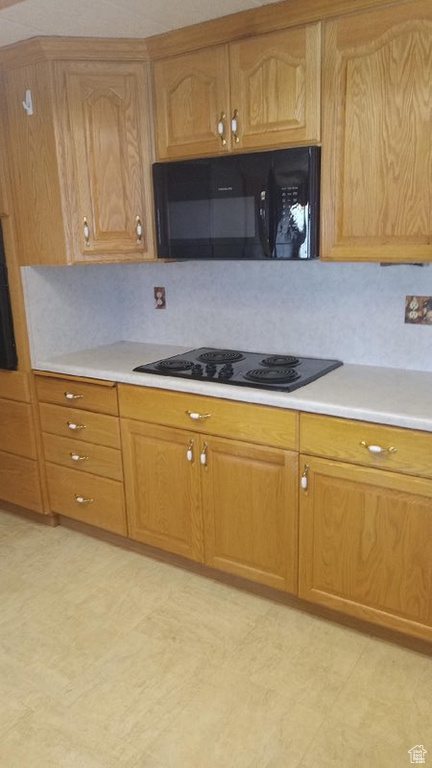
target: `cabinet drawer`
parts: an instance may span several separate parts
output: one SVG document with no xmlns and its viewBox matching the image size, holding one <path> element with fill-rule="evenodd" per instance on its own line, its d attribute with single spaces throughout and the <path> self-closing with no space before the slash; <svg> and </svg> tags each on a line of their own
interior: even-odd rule
<svg viewBox="0 0 432 768">
<path fill-rule="evenodd" d="M 300 452 L 375 467 L 427 477 L 432 477 L 432 434 L 418 431 L 316 415 L 302 414 L 300 421 Z M 385 449 L 379 453 L 379 448 Z"/>
<path fill-rule="evenodd" d="M 290 411 L 252 404 L 239 403 L 183 393 L 165 391 L 128 385 L 119 385 L 119 403 L 121 416 L 153 423 L 181 428 L 192 431 L 259 443 L 271 446 L 295 449 L 297 447 L 298 415 Z"/>
<path fill-rule="evenodd" d="M 121 534 L 126 535 L 127 531 L 126 523 L 123 484 L 113 480 L 97 477 L 86 472 L 79 472 L 51 464 L 46 465 L 50 507 L 53 512 L 108 530 Z M 79 498 L 83 500 L 80 504 Z"/>
<path fill-rule="evenodd" d="M 42 431 L 65 437 L 78 436 L 80 441 L 96 443 L 115 448 L 120 448 L 120 442 L 119 421 L 117 417 L 74 409 L 70 409 L 55 405 L 40 403 L 40 411 Z"/>
<path fill-rule="evenodd" d="M 37 393 L 39 402 L 47 402 L 72 408 L 76 408 L 114 415 L 118 414 L 117 394 L 116 387 L 113 383 L 91 383 L 73 379 L 43 376 L 36 376 Z"/>
<path fill-rule="evenodd" d="M 34 511 L 43 512 L 43 507 L 39 474 L 37 462 L 31 459 L 0 451 L 0 499 Z"/>
<path fill-rule="evenodd" d="M 43 438 L 45 461 L 61 465 L 73 469 L 107 477 L 119 481 L 123 481 L 123 476 L 121 452 L 117 449 L 101 445 L 88 443 L 73 438 L 66 438 L 44 433 Z"/>
<path fill-rule="evenodd" d="M 36 458 L 36 449 L 34 433 L 31 410 L 31 406 L 26 403 L 22 403 L 11 400 L 0 399 L 0 450 L 30 458 Z"/>
<path fill-rule="evenodd" d="M 0 397 L 15 400 L 29 402 L 30 400 L 30 396 L 28 378 L 28 374 L 18 371 L 6 371 L 2 370 L 0 373 Z"/>
</svg>

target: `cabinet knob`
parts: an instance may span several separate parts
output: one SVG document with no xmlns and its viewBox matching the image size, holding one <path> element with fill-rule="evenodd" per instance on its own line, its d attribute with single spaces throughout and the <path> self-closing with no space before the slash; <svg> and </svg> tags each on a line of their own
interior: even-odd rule
<svg viewBox="0 0 432 768">
<path fill-rule="evenodd" d="M 89 459 L 89 456 L 84 455 L 80 455 L 74 452 L 72 452 L 69 454 L 72 461 L 76 462 L 80 462 L 85 461 Z"/>
<path fill-rule="evenodd" d="M 239 143 L 240 142 L 239 133 L 239 116 L 238 111 L 239 110 L 235 109 L 232 116 L 231 121 L 231 129 L 235 143 Z"/>
<path fill-rule="evenodd" d="M 86 428 L 86 425 L 82 424 L 78 424 L 73 422 L 68 421 L 67 424 L 68 428 L 73 431 L 78 431 Z"/>
<path fill-rule="evenodd" d="M 397 448 L 393 446 L 387 447 L 389 448 L 384 448 L 378 445 L 368 444 L 364 439 L 358 444 L 363 447 L 367 450 L 372 454 L 378 455 L 383 454 L 393 454 L 397 452 Z"/>
<path fill-rule="evenodd" d="M 200 461 L 201 465 L 206 466 L 207 466 L 207 455 L 208 443 L 204 442 L 202 451 L 200 455 Z"/>
<path fill-rule="evenodd" d="M 194 457 L 193 454 L 194 441 L 190 439 L 186 453 L 187 459 L 189 462 L 193 462 Z"/>
<path fill-rule="evenodd" d="M 81 394 L 76 394 L 68 391 L 64 391 L 64 396 L 66 400 L 74 400 L 83 398 L 83 395 Z"/>
<path fill-rule="evenodd" d="M 225 126 L 226 115 L 223 111 L 218 121 L 217 122 L 217 132 L 221 140 L 221 142 L 222 146 L 226 146 L 227 142 L 226 140 L 225 129 L 226 131 Z"/>
<path fill-rule="evenodd" d="M 142 244 L 143 238 L 143 226 L 141 221 L 140 216 L 136 216 L 136 230 L 137 244 Z"/>
<path fill-rule="evenodd" d="M 92 503 L 94 501 L 93 498 L 87 498 L 81 495 L 77 494 L 75 494 L 75 499 L 78 504 L 84 505 Z"/>
<path fill-rule="evenodd" d="M 184 411 L 189 417 L 191 419 L 196 421 L 197 420 L 204 420 L 211 417 L 211 413 L 209 413 L 201 414 L 197 412 L 193 412 L 189 410 Z"/>
<path fill-rule="evenodd" d="M 84 236 L 85 244 L 86 247 L 90 247 L 90 228 L 86 217 L 83 217 L 83 232 Z"/>
</svg>

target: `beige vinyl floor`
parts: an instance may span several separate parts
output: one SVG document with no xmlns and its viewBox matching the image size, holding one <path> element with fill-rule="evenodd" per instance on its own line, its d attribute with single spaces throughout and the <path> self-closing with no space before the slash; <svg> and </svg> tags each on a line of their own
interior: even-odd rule
<svg viewBox="0 0 432 768">
<path fill-rule="evenodd" d="M 371 768 L 402 768 L 411 764 L 408 750 L 423 745 L 425 764 L 432 764 L 432 659 L 170 566 L 61 527 L 49 528 L 0 511 L 0 768 Z"/>
</svg>

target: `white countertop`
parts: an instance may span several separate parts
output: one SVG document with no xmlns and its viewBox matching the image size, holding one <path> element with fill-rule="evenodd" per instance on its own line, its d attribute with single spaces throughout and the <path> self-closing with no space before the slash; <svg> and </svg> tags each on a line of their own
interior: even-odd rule
<svg viewBox="0 0 432 768">
<path fill-rule="evenodd" d="M 318 413 L 427 431 L 432 431 L 432 373 L 356 365 L 344 365 L 292 393 L 284 393 L 245 387 L 239 387 L 207 381 L 197 381 L 165 376 L 133 372 L 134 367 L 187 351 L 189 347 L 121 341 L 110 345 L 84 350 L 38 362 L 34 369 L 114 381 L 149 387 L 194 393 L 231 400 L 269 405 L 276 407 Z"/>
</svg>

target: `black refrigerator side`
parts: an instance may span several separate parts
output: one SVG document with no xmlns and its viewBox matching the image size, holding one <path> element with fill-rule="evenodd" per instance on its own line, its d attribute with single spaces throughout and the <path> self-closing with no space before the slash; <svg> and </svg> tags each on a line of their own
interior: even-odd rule
<svg viewBox="0 0 432 768">
<path fill-rule="evenodd" d="M 12 311 L 11 306 L 8 280 L 7 267 L 1 218 L 0 221 L 0 369 L 13 370 L 17 370 L 17 356 L 13 325 Z"/>
</svg>

